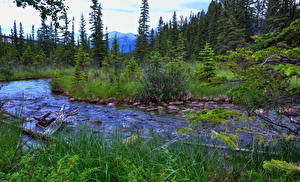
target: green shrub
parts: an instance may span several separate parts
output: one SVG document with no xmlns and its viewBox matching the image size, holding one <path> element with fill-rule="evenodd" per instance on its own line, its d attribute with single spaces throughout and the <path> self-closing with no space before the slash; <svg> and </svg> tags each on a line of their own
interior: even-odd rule
<svg viewBox="0 0 300 182">
<path fill-rule="evenodd" d="M 141 81 L 142 86 L 139 92 L 139 99 L 144 102 L 158 102 L 163 100 L 178 99 L 182 98 L 186 93 L 185 83 L 186 81 L 185 76 L 182 69 L 181 70 L 181 65 L 174 61 L 170 61 L 166 66 L 161 63 L 161 58 L 158 52 L 153 52 L 151 58 L 150 62 L 144 71 L 143 77 Z"/>
</svg>

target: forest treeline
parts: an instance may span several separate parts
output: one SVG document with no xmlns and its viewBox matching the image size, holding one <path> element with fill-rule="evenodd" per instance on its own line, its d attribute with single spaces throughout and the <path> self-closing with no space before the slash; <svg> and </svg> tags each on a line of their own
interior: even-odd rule
<svg viewBox="0 0 300 182">
<path fill-rule="evenodd" d="M 295 0 L 259 0 L 255 1 L 251 0 L 212 0 L 208 8 L 207 12 L 203 11 L 196 13 L 192 13 L 189 17 L 177 16 L 175 11 L 172 20 L 167 20 L 159 19 L 158 28 L 150 30 L 149 24 L 149 6 L 147 1 L 143 0 L 142 3 L 136 46 L 134 52 L 128 54 L 127 59 L 133 55 L 139 63 L 145 62 L 150 53 L 155 50 L 159 52 L 162 57 L 166 56 L 173 58 L 177 56 L 178 52 L 183 56 L 185 61 L 192 60 L 199 60 L 199 52 L 203 49 L 205 44 L 208 42 L 217 54 L 225 54 L 229 51 L 237 48 L 248 47 L 256 41 L 257 35 L 280 31 L 289 26 L 292 21 L 300 17 L 299 6 Z M 6 42 L 0 28 L 0 52 L 1 64 L 28 65 L 32 65 L 36 67 L 43 65 L 55 64 L 66 65 L 75 65 L 74 58 L 75 54 L 79 47 L 83 47 L 84 51 L 90 55 L 91 63 L 101 67 L 105 57 L 111 58 L 111 54 L 117 53 L 120 58 L 124 56 L 116 45 L 111 47 L 119 50 L 109 50 L 108 39 L 108 31 L 104 33 L 102 19 L 102 9 L 101 5 L 97 0 L 93 0 L 90 13 L 88 18 L 81 15 L 79 36 L 76 40 L 74 26 L 76 23 L 74 17 L 70 20 L 66 13 L 63 17 L 63 22 L 60 27 L 53 23 L 46 24 L 46 18 L 42 19 L 40 27 L 36 30 L 36 27 L 32 26 L 32 33 L 24 35 L 24 31 L 21 23 L 14 22 L 14 26 L 11 30 L 11 44 Z M 87 35 L 85 27 L 88 22 L 91 27 L 91 35 Z M 296 40 L 292 45 L 296 47 L 300 45 Z M 258 47 L 255 49 L 261 49 L 265 47 Z M 288 41 L 295 41 L 291 39 Z"/>
</svg>

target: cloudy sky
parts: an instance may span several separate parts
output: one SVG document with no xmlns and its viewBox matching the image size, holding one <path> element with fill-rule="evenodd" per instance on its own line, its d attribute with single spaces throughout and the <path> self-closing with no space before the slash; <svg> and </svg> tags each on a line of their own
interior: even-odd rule
<svg viewBox="0 0 300 182">
<path fill-rule="evenodd" d="M 104 26 L 107 26 L 109 31 L 118 31 L 124 33 L 137 33 L 139 14 L 140 12 L 141 0 L 100 0 L 103 8 L 103 20 Z M 175 10 L 178 16 L 182 15 L 187 16 L 192 12 L 197 12 L 203 9 L 206 11 L 211 0 L 149 0 L 150 12 L 150 26 L 153 28 L 157 27 L 159 18 L 161 15 L 165 21 L 170 20 Z M 25 32 L 30 32 L 31 26 L 32 24 L 39 28 L 40 22 L 39 12 L 30 7 L 26 7 L 25 9 L 16 7 L 12 0 L 0 0 L 0 23 L 3 33 L 8 34 L 10 33 L 10 29 L 13 25 L 13 21 L 22 22 Z M 71 20 L 71 16 L 75 16 L 76 24 L 76 32 L 78 29 L 81 12 L 84 14 L 86 21 L 88 20 L 88 14 L 90 10 L 91 0 L 66 0 L 66 3 L 69 7 L 68 14 Z"/>
</svg>

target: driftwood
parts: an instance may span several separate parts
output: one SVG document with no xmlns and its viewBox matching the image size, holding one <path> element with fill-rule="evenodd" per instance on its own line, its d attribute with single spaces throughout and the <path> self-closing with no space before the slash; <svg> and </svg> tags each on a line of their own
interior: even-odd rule
<svg viewBox="0 0 300 182">
<path fill-rule="evenodd" d="M 52 112 L 57 115 L 57 118 L 46 127 L 43 129 L 45 130 L 44 132 L 40 132 L 28 129 L 22 126 L 16 126 L 6 122 L 0 120 L 2 122 L 8 125 L 10 125 L 19 129 L 24 133 L 32 137 L 41 139 L 45 140 L 54 139 L 50 136 L 52 135 L 57 131 L 58 131 L 63 124 L 69 116 L 72 116 L 78 114 L 78 110 L 73 111 L 66 113 L 65 114 L 64 108 L 65 110 L 65 106 L 64 104 L 61 108 L 60 112 Z M 40 119 L 36 118 L 37 120 L 41 120 L 52 121 L 50 120 L 46 120 L 47 117 L 52 113 L 48 113 L 41 118 Z M 9 114 L 10 116 L 14 117 L 16 117 L 10 114 Z M 22 122 L 24 121 L 22 117 Z"/>
<path fill-rule="evenodd" d="M 45 119 L 52 114 L 51 113 L 51 112 L 48 113 L 44 115 L 44 116 L 40 118 L 34 117 L 34 119 L 38 121 L 36 124 L 36 126 L 42 127 L 46 127 L 50 125 L 50 124 L 56 120 L 56 118 L 53 118 L 49 120 Z"/>
<path fill-rule="evenodd" d="M 64 120 L 70 116 L 72 116 L 78 114 L 78 110 L 73 111 L 66 113 L 65 113 L 64 109 L 65 111 L 65 106 L 64 104 L 61 108 L 60 112 L 52 112 L 57 115 L 57 116 L 56 120 L 51 123 L 50 125 L 45 128 L 45 130 L 44 134 L 48 136 L 54 135 L 53 134 L 57 131 L 58 131 L 63 124 L 63 123 L 67 122 Z"/>
</svg>

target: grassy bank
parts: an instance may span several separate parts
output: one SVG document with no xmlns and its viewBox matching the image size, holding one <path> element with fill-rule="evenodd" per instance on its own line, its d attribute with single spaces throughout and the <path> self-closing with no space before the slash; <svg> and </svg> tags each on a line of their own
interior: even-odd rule
<svg viewBox="0 0 300 182">
<path fill-rule="evenodd" d="M 31 79 L 44 78 L 50 78 L 52 77 L 54 72 L 53 68 L 48 67 L 39 69 L 35 69 L 30 67 L 20 67 L 18 68 L 12 68 L 7 72 L 0 72 L 0 80 L 6 81 L 21 80 Z"/>
<path fill-rule="evenodd" d="M 0 180 L 9 181 L 274 181 L 293 181 L 299 178 L 299 173 L 291 173 L 287 174 L 283 172 L 264 170 L 262 166 L 264 160 L 268 160 L 275 157 L 274 156 L 254 154 L 253 157 L 249 153 L 226 152 L 213 149 L 207 149 L 194 145 L 186 145 L 182 143 L 175 143 L 164 149 L 154 150 L 165 143 L 159 137 L 153 136 L 153 138 L 144 140 L 138 140 L 134 143 L 124 144 L 121 135 L 116 135 L 105 141 L 101 136 L 83 134 L 68 138 L 68 145 L 61 136 L 56 142 L 48 142 L 41 144 L 40 148 L 27 151 L 18 150 L 14 160 L 12 160 L 19 135 L 18 131 L 3 124 L 0 124 L 0 163 Z M 296 161 L 300 159 L 297 151 L 287 148 L 275 151 L 282 153 L 275 158 L 290 161 Z"/>
<path fill-rule="evenodd" d="M 114 73 L 103 69 L 88 68 L 88 81 L 81 82 L 81 86 L 74 90 L 74 70 L 61 70 L 59 79 L 58 83 L 60 88 L 65 91 L 70 93 L 73 96 L 77 98 L 84 98 L 88 99 L 95 98 L 104 99 L 114 97 L 120 100 L 127 98 L 134 99 L 138 98 L 138 96 L 144 81 L 142 77 L 143 72 L 140 72 L 138 77 L 130 78 L 126 72 L 126 68 L 119 70 L 117 78 Z M 202 97 L 217 97 L 223 95 L 225 95 L 229 88 L 229 86 L 225 84 L 216 85 L 210 86 L 203 86 L 203 82 L 194 78 L 193 74 L 197 68 L 198 69 L 199 65 L 197 66 L 190 64 L 185 67 L 184 72 L 185 81 L 184 86 L 187 92 L 191 94 L 192 98 L 196 99 Z M 220 77 L 224 77 L 230 80 L 234 78 L 232 72 L 227 69 L 219 68 L 216 73 Z"/>
</svg>

